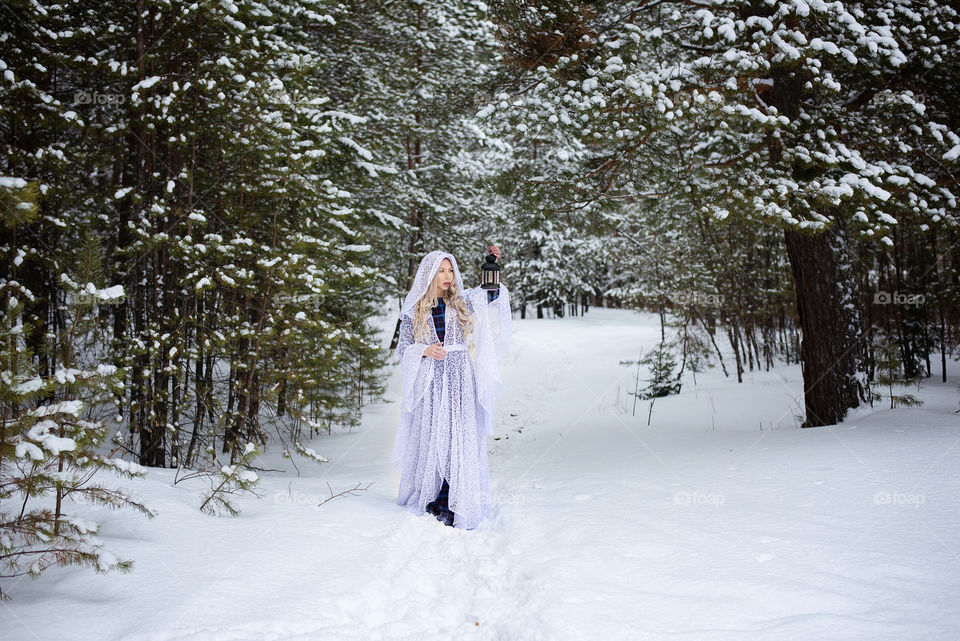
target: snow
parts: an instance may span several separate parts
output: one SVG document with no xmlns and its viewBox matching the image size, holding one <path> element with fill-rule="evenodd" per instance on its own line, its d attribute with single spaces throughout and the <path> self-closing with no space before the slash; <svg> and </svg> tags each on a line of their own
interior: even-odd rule
<svg viewBox="0 0 960 641">
<path fill-rule="evenodd" d="M 131 92 L 136 92 L 141 89 L 145 89 L 150 88 L 162 79 L 160 76 L 151 76 L 137 83 L 132 87 Z"/>
<path fill-rule="evenodd" d="M 13 389 L 14 393 L 19 394 L 28 394 L 43 388 L 43 381 L 38 376 L 18 384 Z"/>
<path fill-rule="evenodd" d="M 831 55 L 837 55 L 839 52 L 839 48 L 834 43 L 815 37 L 810 40 L 810 47 L 815 50 L 819 51 L 821 50 Z"/>
<path fill-rule="evenodd" d="M 30 414 L 38 417 L 42 417 L 60 413 L 77 416 L 83 408 L 83 402 L 79 400 L 71 400 L 38 407 L 30 411 Z"/>
<path fill-rule="evenodd" d="M 58 455 L 63 451 L 72 451 L 76 449 L 76 442 L 70 438 L 58 437 L 50 432 L 51 428 L 56 429 L 58 426 L 53 421 L 45 420 L 37 423 L 29 430 L 27 434 L 31 441 L 40 444 L 53 455 Z M 21 440 L 16 449 L 18 458 L 23 456 L 20 446 L 26 442 Z M 29 451 L 31 458 L 38 459 L 34 448 L 25 447 Z"/>
<path fill-rule="evenodd" d="M 865 178 L 858 174 L 848 173 L 839 178 L 839 182 L 857 188 L 869 196 L 881 201 L 885 201 L 890 198 L 891 193 L 873 184 L 869 179 Z"/>
<path fill-rule="evenodd" d="M 104 459 L 105 464 L 120 471 L 130 474 L 144 474 L 148 472 L 148 468 L 142 466 L 135 462 L 125 460 L 117 458 Z"/>
<path fill-rule="evenodd" d="M 18 458 L 24 458 L 28 456 L 33 460 L 40 461 L 44 460 L 44 456 L 41 449 L 34 444 L 28 441 L 21 441 L 16 444 L 15 451 L 15 456 Z"/>
<path fill-rule="evenodd" d="M 88 284 L 87 291 L 88 293 L 93 295 L 98 299 L 106 301 L 118 299 L 124 297 L 124 290 L 122 285 L 116 285 L 102 289 L 98 289 Z"/>
<path fill-rule="evenodd" d="M 660 339 L 656 316 L 593 307 L 583 318 L 514 320 L 514 346 L 504 363 L 505 389 L 497 404 L 497 439 L 489 443 L 493 515 L 473 531 L 456 531 L 427 516 L 410 515 L 395 504 L 398 476 L 387 462 L 399 414 L 400 379 L 395 369 L 384 401 L 365 406 L 360 428 L 337 428 L 305 444 L 330 460 L 320 466 L 298 457 L 299 476 L 274 447 L 257 460 L 262 498 L 239 496 L 237 518 L 207 517 L 196 509 L 209 481 L 193 478 L 173 485 L 175 470 L 150 468 L 146 478 L 113 480 L 159 513 L 155 520 L 90 504 L 65 503 L 71 515 L 101 523 L 99 537 L 109 553 L 136 561 L 133 573 L 100 575 L 83 568 L 52 569 L 39 578 L 4 582 L 13 599 L 1 603 L 0 638 L 149 641 L 327 641 L 383 639 L 627 640 L 718 641 L 809 639 L 854 640 L 954 639 L 960 623 L 956 594 L 960 584 L 958 496 L 960 455 L 956 376 L 925 382 L 917 394 L 926 404 L 916 408 L 862 407 L 837 427 L 798 429 L 801 376 L 797 364 L 750 374 L 741 386 L 714 369 L 686 382 L 681 395 L 658 399 L 647 427 L 647 401 L 631 408 L 635 369 L 617 363 L 637 357 Z M 360 483 L 370 489 L 319 503 Z M 380 326 L 392 332 L 396 317 L 383 316 Z"/>
<path fill-rule="evenodd" d="M 27 182 L 24 178 L 5 176 L 0 176 L 0 188 L 13 189 L 21 189 L 27 186 Z"/>
<path fill-rule="evenodd" d="M 367 161 L 373 160 L 373 153 L 361 145 L 351 138 L 346 136 L 344 136 L 337 139 L 343 144 L 351 148 Z"/>
</svg>

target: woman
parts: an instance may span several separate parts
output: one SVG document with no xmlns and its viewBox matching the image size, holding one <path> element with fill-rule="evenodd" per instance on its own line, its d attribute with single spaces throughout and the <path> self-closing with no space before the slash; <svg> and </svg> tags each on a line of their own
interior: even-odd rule
<svg viewBox="0 0 960 641">
<path fill-rule="evenodd" d="M 476 287 L 465 291 L 456 259 L 449 252 L 431 251 L 421 260 L 412 288 L 403 301 L 397 351 L 402 365 L 403 389 L 401 416 L 391 459 L 401 470 L 398 504 L 419 515 L 429 511 L 446 524 L 458 528 L 472 529 L 489 514 L 489 479 L 486 438 L 493 431 L 492 404 L 501 387 L 498 361 L 508 349 L 512 328 L 508 290 L 501 282 L 499 291 Z M 500 249 L 493 245 L 488 250 L 499 259 Z"/>
</svg>

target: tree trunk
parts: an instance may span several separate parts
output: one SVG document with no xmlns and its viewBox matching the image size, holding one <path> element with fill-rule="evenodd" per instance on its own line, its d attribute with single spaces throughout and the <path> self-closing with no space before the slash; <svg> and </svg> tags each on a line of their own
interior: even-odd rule
<svg viewBox="0 0 960 641">
<path fill-rule="evenodd" d="M 863 329 L 856 278 L 842 227 L 843 214 L 836 208 L 827 208 L 822 212 L 832 223 L 824 232 L 813 234 L 787 229 L 784 236 L 795 284 L 798 315 L 802 337 L 800 351 L 804 383 L 805 427 L 829 425 L 842 421 L 848 411 L 867 399 L 869 393 L 868 380 L 864 372 L 866 342 Z M 767 100 L 788 118 L 796 121 L 800 116 L 800 106 L 803 99 L 816 100 L 815 96 L 805 95 L 805 81 L 793 68 L 780 67 L 770 70 L 773 84 Z M 770 165 L 782 169 L 782 139 L 771 136 L 768 141 Z M 799 167 L 793 167 L 793 171 L 804 171 Z"/>
<path fill-rule="evenodd" d="M 864 369 L 865 340 L 860 315 L 856 286 L 842 233 L 835 225 L 816 236 L 786 229 L 784 236 L 795 283 L 798 315 L 802 334 L 800 350 L 803 375 L 806 418 L 804 428 L 841 423 L 848 411 L 867 399 L 868 385 Z"/>
</svg>

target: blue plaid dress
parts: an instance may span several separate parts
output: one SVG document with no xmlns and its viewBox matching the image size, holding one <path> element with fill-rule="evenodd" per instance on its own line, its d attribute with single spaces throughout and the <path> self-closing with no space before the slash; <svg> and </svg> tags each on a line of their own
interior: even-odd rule
<svg viewBox="0 0 960 641">
<path fill-rule="evenodd" d="M 453 526 L 454 520 L 454 513 L 448 508 L 449 490 L 448 480 L 443 479 L 442 486 L 435 500 L 426 506 L 428 510 L 447 525 Z M 437 306 L 433 307 L 431 312 L 438 339 L 442 343 L 445 336 L 445 300 L 440 296 Z M 487 290 L 488 303 L 498 298 L 500 291 L 496 290 Z"/>
</svg>

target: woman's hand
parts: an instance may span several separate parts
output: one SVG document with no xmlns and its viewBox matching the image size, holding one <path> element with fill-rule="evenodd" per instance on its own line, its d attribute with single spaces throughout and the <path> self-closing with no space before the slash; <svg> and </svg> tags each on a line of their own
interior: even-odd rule
<svg viewBox="0 0 960 641">
<path fill-rule="evenodd" d="M 496 258 L 499 263 L 500 257 L 500 252 L 501 254 L 499 247 L 495 245 L 491 245 L 488 249 L 488 254 L 493 254 Z"/>
<path fill-rule="evenodd" d="M 429 346 L 424 350 L 423 357 L 430 357 L 436 360 L 442 360 L 446 354 L 446 350 L 442 348 L 442 343 L 437 343 Z"/>
</svg>

